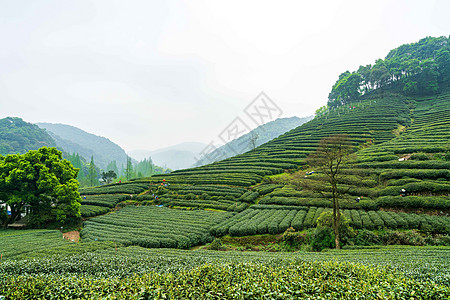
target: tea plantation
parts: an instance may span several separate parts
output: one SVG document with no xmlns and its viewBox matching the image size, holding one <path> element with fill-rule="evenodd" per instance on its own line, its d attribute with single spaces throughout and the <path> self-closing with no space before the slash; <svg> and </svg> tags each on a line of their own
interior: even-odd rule
<svg viewBox="0 0 450 300">
<path fill-rule="evenodd" d="M 57 230 L 0 230 L 0 296 L 15 299 L 292 299 L 450 299 L 450 86 L 444 82 L 439 82 L 439 89 L 431 96 L 406 93 L 394 81 L 391 86 L 375 89 L 353 100 L 330 106 L 312 120 L 249 152 L 207 165 L 125 182 L 81 189 L 81 243 L 69 243 Z M 331 201 L 324 197 L 332 191 L 328 184 L 319 193 L 312 187 L 320 183 L 326 175 L 308 165 L 306 157 L 316 150 L 320 140 L 335 134 L 347 134 L 354 153 L 349 163 L 344 166 L 338 188 L 343 219 L 349 227 L 343 250 L 331 250 L 335 237 L 321 236 L 326 246 L 313 248 L 310 242 L 321 237 L 317 221 L 332 209 Z M 226 239 L 257 238 L 271 237 L 274 245 L 268 252 L 213 251 L 204 249 L 236 250 L 220 243 Z"/>
<path fill-rule="evenodd" d="M 115 299 L 178 298 L 195 298 L 202 297 L 235 299 L 239 298 L 268 298 L 287 299 L 309 297 L 359 299 L 389 298 L 404 299 L 408 298 L 445 299 L 450 296 L 449 279 L 449 253 L 445 248 L 433 247 L 385 247 L 378 249 L 332 251 L 323 253 L 283 253 L 192 251 L 170 249 L 162 250 L 135 247 L 112 248 L 77 254 L 63 252 L 59 254 L 40 258 L 7 261 L 0 263 L 0 293 L 9 299 L 46 298 L 58 299 L 69 298 L 89 299 L 107 297 Z"/>
</svg>

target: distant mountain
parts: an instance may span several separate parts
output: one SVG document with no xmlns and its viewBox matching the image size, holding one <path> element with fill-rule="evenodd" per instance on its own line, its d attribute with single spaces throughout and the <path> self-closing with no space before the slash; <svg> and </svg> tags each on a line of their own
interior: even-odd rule
<svg viewBox="0 0 450 300">
<path fill-rule="evenodd" d="M 268 142 L 281 135 L 313 119 L 312 115 L 307 117 L 302 117 L 280 118 L 262 125 L 258 127 L 246 134 L 218 148 L 205 156 L 192 166 L 200 166 L 231 157 L 252 150 L 254 146 L 257 147 Z M 253 146 L 252 138 L 255 143 Z"/>
<path fill-rule="evenodd" d="M 126 166 L 127 156 L 125 150 L 105 137 L 98 136 L 84 131 L 76 127 L 62 124 L 42 123 L 36 123 L 40 128 L 45 129 L 56 142 L 56 145 L 68 153 L 77 153 L 88 161 L 90 161 L 92 155 L 94 158 L 95 164 L 101 168 L 106 170 L 108 163 L 115 160 L 119 169 L 122 165 Z"/>
<path fill-rule="evenodd" d="M 127 153 L 132 157 L 137 160 L 141 160 L 145 158 L 151 157 L 154 164 L 174 170 L 182 169 L 187 168 L 191 166 L 196 162 L 196 158 L 198 158 L 200 153 L 204 150 L 207 144 L 196 142 L 186 142 L 172 146 L 151 151 L 152 150 L 134 150 Z"/>
<path fill-rule="evenodd" d="M 35 150 L 44 146 L 55 147 L 56 143 L 46 131 L 33 124 L 28 123 L 17 117 L 8 117 L 0 120 L 0 154 L 2 155 L 19 153 L 22 154 L 30 150 Z"/>
</svg>

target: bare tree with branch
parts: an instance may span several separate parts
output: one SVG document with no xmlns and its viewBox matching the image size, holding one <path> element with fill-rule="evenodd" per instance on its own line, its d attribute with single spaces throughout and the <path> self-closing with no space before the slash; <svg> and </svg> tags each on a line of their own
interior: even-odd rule
<svg viewBox="0 0 450 300">
<path fill-rule="evenodd" d="M 344 192 L 337 188 L 343 177 L 342 169 L 351 158 L 350 154 L 353 152 L 353 148 L 347 135 L 339 134 L 324 138 L 320 141 L 316 150 L 307 157 L 306 161 L 309 166 L 317 168 L 317 169 L 321 175 L 317 180 L 309 180 L 307 175 L 299 184 L 305 188 L 319 193 L 325 198 L 331 199 L 333 208 L 332 221 L 332 226 L 335 236 L 335 241 L 336 249 L 340 249 L 339 234 L 340 219 L 341 215 L 339 202 L 341 197 Z"/>
</svg>

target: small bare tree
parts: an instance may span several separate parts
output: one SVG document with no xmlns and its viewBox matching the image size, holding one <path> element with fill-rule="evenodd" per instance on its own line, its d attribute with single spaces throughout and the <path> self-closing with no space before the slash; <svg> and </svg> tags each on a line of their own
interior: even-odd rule
<svg viewBox="0 0 450 300">
<path fill-rule="evenodd" d="M 343 177 L 342 168 L 348 162 L 351 157 L 350 155 L 353 151 L 353 148 L 347 135 L 339 134 L 324 138 L 320 141 L 316 150 L 307 157 L 306 161 L 309 166 L 317 168 L 321 175 L 317 180 L 308 180 L 308 176 L 299 184 L 313 191 L 321 194 L 326 198 L 331 198 L 333 210 L 332 219 L 332 226 L 335 236 L 335 241 L 336 249 L 340 249 L 339 235 L 340 217 L 341 218 L 339 201 L 342 195 L 342 191 L 339 193 L 338 186 Z"/>
<path fill-rule="evenodd" d="M 253 152 L 254 151 L 256 147 L 256 143 L 258 138 L 259 138 L 259 134 L 254 132 L 251 132 L 250 137 L 250 143 L 252 147 Z"/>
</svg>

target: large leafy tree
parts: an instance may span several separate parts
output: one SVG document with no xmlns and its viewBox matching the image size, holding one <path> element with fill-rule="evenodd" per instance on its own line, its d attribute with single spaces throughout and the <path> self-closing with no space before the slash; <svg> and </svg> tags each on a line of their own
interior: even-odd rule
<svg viewBox="0 0 450 300">
<path fill-rule="evenodd" d="M 353 100 L 358 98 L 361 94 L 360 89 L 363 79 L 361 75 L 355 72 L 353 73 L 346 71 L 339 76 L 339 80 L 333 85 L 332 90 L 329 95 L 329 99 L 328 104 L 330 107 L 334 107 L 345 104 Z"/>
<path fill-rule="evenodd" d="M 104 182 L 108 184 L 112 182 L 113 179 L 117 178 L 117 174 L 112 170 L 107 171 L 109 172 L 102 172 L 102 178 Z"/>
<path fill-rule="evenodd" d="M 80 217 L 80 203 L 81 199 L 78 190 L 78 181 L 76 180 L 78 171 L 69 161 L 62 159 L 62 153 L 55 148 L 43 147 L 37 150 L 32 150 L 22 155 L 16 154 L 0 156 L 0 201 L 5 202 L 11 209 L 11 215 L 6 218 L 3 223 L 4 227 L 20 218 L 20 214 L 25 206 L 29 207 L 31 211 L 30 216 L 30 224 L 37 226 L 45 225 L 45 223 L 57 221 L 63 223 L 71 219 Z"/>
</svg>

